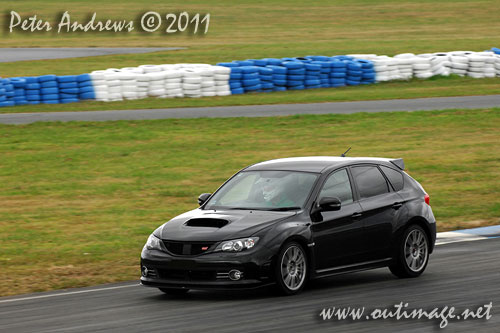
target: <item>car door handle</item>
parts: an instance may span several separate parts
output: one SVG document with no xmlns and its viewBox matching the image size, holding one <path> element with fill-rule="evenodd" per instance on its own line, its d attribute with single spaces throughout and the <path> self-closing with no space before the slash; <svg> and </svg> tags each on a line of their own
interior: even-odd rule
<svg viewBox="0 0 500 333">
<path fill-rule="evenodd" d="M 402 207 L 403 206 L 403 202 L 397 202 L 393 204 L 392 207 L 393 208 L 397 210 L 398 209 Z"/>
<path fill-rule="evenodd" d="M 352 218 L 358 218 L 362 216 L 362 213 L 354 213 L 353 215 L 352 213 Z"/>
</svg>

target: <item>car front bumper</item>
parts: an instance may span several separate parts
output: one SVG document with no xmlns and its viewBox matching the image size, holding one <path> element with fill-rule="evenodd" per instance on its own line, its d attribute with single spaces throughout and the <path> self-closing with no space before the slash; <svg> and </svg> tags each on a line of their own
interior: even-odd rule
<svg viewBox="0 0 500 333">
<path fill-rule="evenodd" d="M 152 287 L 167 288 L 202 289 L 251 289 L 274 283 L 272 265 L 273 253 L 263 246 L 258 249 L 237 253 L 230 253 L 222 252 L 208 253 L 196 256 L 175 256 L 163 251 L 151 250 L 143 250 L 141 257 L 141 284 Z M 241 279 L 233 280 L 229 277 L 229 273 L 234 270 L 241 272 Z"/>
</svg>

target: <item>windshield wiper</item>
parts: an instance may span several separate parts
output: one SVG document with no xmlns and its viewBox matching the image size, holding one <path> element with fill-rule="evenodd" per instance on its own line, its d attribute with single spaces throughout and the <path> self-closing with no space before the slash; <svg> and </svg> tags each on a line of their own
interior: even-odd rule
<svg viewBox="0 0 500 333">
<path fill-rule="evenodd" d="M 259 208 L 243 207 L 231 207 L 226 209 L 233 210 L 268 210 L 264 208 Z"/>
<path fill-rule="evenodd" d="M 269 209 L 267 210 L 271 211 L 286 211 L 297 210 L 301 209 L 301 207 L 295 206 L 291 207 L 281 207 Z"/>
</svg>

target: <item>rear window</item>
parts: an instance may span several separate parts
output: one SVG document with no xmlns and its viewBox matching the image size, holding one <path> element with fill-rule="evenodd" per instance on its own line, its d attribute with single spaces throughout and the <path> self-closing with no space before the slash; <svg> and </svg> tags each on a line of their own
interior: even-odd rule
<svg viewBox="0 0 500 333">
<path fill-rule="evenodd" d="M 389 191 L 387 182 L 382 174 L 378 168 L 374 166 L 357 166 L 352 168 L 352 172 L 361 198 L 366 198 L 390 192 Z"/>
<path fill-rule="evenodd" d="M 387 177 L 392 185 L 395 191 L 399 191 L 403 189 L 404 185 L 404 179 L 402 174 L 398 171 L 388 167 L 382 166 L 380 166 L 383 172 Z"/>
</svg>

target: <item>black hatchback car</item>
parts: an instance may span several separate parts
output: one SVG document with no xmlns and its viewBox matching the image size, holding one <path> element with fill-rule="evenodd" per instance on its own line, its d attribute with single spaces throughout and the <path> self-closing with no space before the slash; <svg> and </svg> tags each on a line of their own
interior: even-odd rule
<svg viewBox="0 0 500 333">
<path fill-rule="evenodd" d="M 404 172 L 403 159 L 330 157 L 300 157 L 273 160 L 255 164 L 245 168 L 226 181 L 214 194 L 201 194 L 198 200 L 200 207 L 176 217 L 161 226 L 150 235 L 141 254 L 141 284 L 156 287 L 165 293 L 180 294 L 192 289 L 253 288 L 274 283 L 284 295 L 300 293 L 307 280 L 344 273 L 388 266 L 393 274 L 401 278 L 418 277 L 425 269 L 436 240 L 436 222 L 429 203 L 429 197 L 420 184 Z"/>
</svg>

